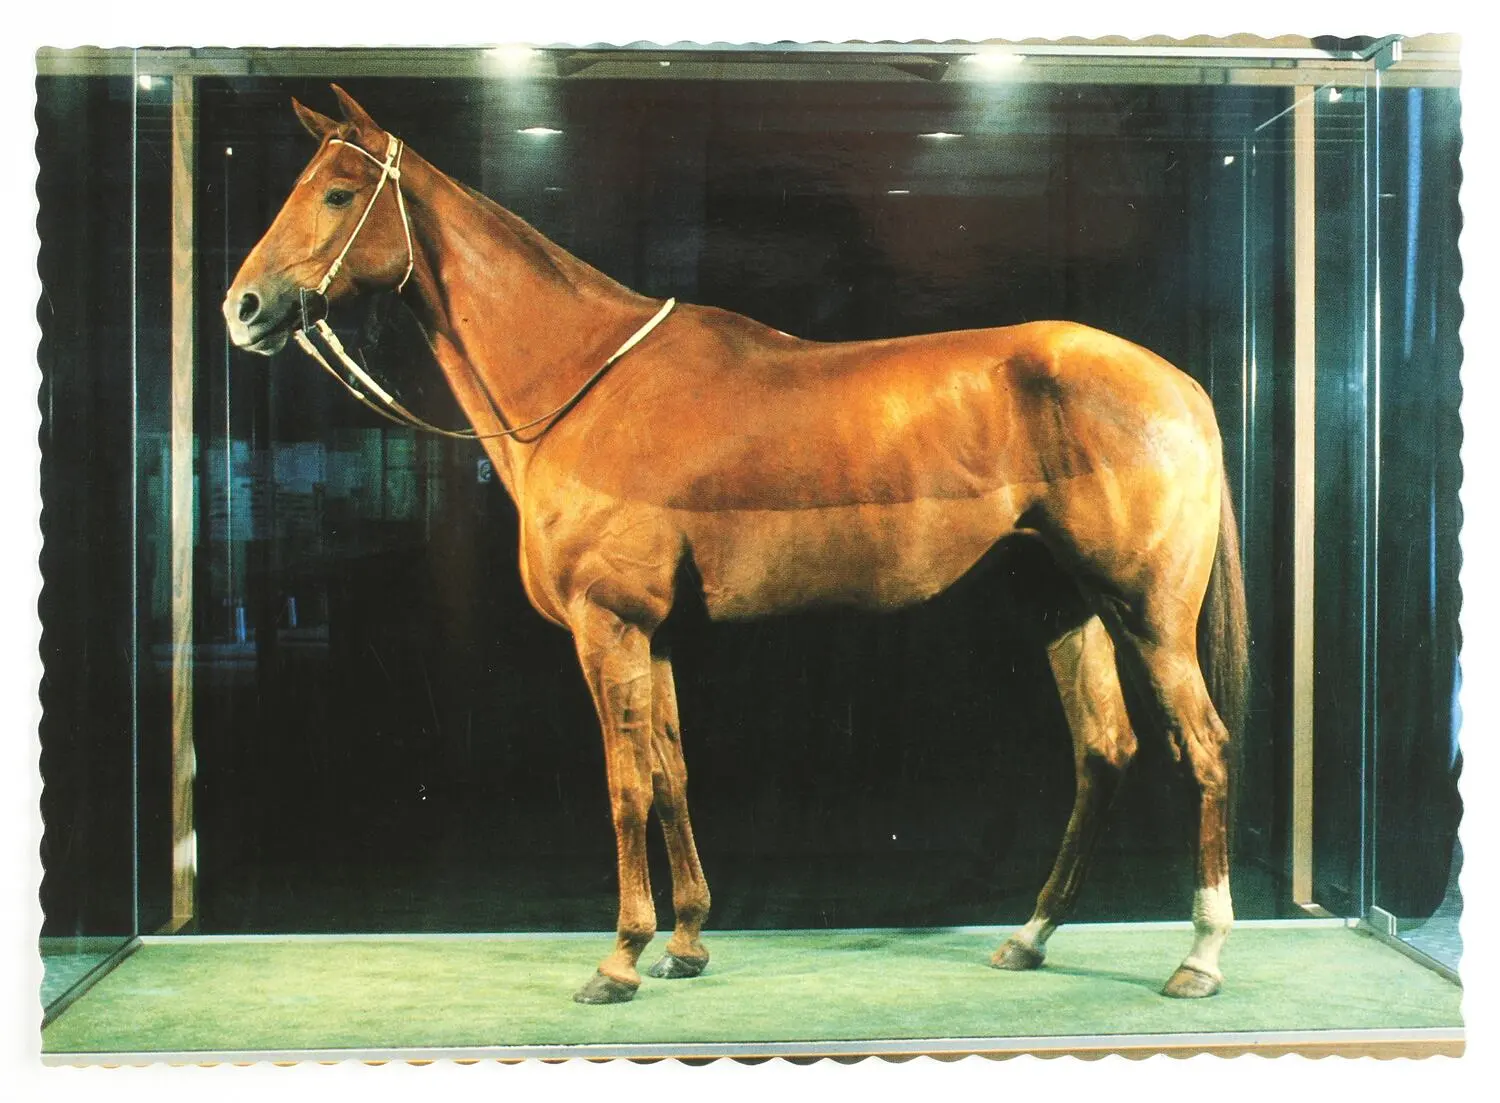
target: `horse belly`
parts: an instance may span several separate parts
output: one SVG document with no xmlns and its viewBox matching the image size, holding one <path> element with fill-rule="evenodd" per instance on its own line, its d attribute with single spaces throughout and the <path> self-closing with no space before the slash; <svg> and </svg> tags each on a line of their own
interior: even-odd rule
<svg viewBox="0 0 1500 1103">
<path fill-rule="evenodd" d="M 927 498 L 897 503 L 867 503 L 799 510 L 737 510 L 694 515 L 682 523 L 701 579 L 708 613 L 715 619 L 736 619 L 822 606 L 888 609 L 918 603 L 946 589 L 974 565 L 995 542 L 1013 530 L 1018 513 L 1016 488 L 1004 487 L 984 495 L 964 498 Z"/>
</svg>

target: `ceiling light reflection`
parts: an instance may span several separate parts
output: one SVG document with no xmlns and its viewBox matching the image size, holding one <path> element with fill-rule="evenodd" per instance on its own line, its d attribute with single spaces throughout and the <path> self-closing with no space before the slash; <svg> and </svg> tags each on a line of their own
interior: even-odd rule
<svg viewBox="0 0 1500 1103">
<path fill-rule="evenodd" d="M 996 71 L 1014 68 L 1026 60 L 1025 55 L 1005 48 L 987 48 L 964 58 L 967 62 L 987 71 Z"/>
<path fill-rule="evenodd" d="M 528 46 L 517 44 L 507 44 L 486 50 L 485 55 L 502 74 L 510 76 L 523 76 L 529 73 L 534 59 L 539 56 L 540 51 Z"/>
</svg>

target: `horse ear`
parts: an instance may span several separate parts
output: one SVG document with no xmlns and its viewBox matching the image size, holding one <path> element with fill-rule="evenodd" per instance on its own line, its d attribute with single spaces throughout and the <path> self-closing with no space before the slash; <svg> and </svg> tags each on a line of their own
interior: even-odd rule
<svg viewBox="0 0 1500 1103">
<path fill-rule="evenodd" d="M 321 141 L 339 128 L 339 124 L 334 120 L 315 111 L 305 106 L 293 97 L 292 104 L 294 110 L 305 129 L 314 137 Z"/>
<path fill-rule="evenodd" d="M 370 137 L 383 133 L 382 129 L 354 99 L 337 84 L 332 84 L 332 89 L 338 99 L 345 118 L 360 134 Z"/>
</svg>

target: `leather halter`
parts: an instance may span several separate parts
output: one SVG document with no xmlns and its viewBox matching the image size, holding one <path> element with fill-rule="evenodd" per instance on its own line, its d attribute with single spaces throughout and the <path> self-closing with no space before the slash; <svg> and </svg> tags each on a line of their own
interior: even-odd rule
<svg viewBox="0 0 1500 1103">
<path fill-rule="evenodd" d="M 408 263 L 404 274 L 396 289 L 398 293 L 403 290 L 414 268 L 414 252 L 409 219 L 400 187 L 400 161 L 405 145 L 393 135 L 388 135 L 389 141 L 386 157 L 383 162 L 357 144 L 337 138 L 330 139 L 329 145 L 346 145 L 381 167 L 381 175 L 366 207 L 345 245 L 333 262 L 316 289 L 316 294 L 323 295 L 338 273 L 348 252 L 362 230 L 380 194 L 388 180 L 394 181 L 393 186 L 402 223 L 408 254 Z"/>
<path fill-rule="evenodd" d="M 365 209 L 343 247 L 315 289 L 299 289 L 299 303 L 302 325 L 292 332 L 296 343 L 360 402 L 388 420 L 410 428 L 455 439 L 476 440 L 510 437 L 548 422 L 532 441 L 538 439 L 575 405 L 611 367 L 662 322 L 677 302 L 669 297 L 654 316 L 632 334 L 570 397 L 551 411 L 521 425 L 483 435 L 472 429 L 450 430 L 432 424 L 402 405 L 352 359 L 327 321 L 327 291 L 364 226 L 388 179 L 392 183 L 408 252 L 408 265 L 396 288 L 398 295 L 413 273 L 415 257 L 410 222 L 400 184 L 400 162 L 405 144 L 391 134 L 384 161 L 356 144 L 335 137 L 328 142 L 352 148 L 381 168 L 381 175 Z M 308 331 L 316 334 L 356 381 L 379 400 L 378 404 L 337 371 L 314 343 Z M 322 315 L 313 320 L 309 307 L 309 298 L 322 300 Z"/>
</svg>

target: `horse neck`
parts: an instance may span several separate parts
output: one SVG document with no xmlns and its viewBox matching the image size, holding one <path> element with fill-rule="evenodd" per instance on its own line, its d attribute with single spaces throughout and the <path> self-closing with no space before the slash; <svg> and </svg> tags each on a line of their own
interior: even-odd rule
<svg viewBox="0 0 1500 1103">
<path fill-rule="evenodd" d="M 564 403 L 621 343 L 621 333 L 654 305 L 571 255 L 513 214 L 452 180 L 409 151 L 404 156 L 401 184 L 408 204 L 416 253 L 417 310 L 432 348 L 465 412 L 481 435 L 527 423 Z M 538 430 L 520 433 L 521 441 L 501 436 L 487 442 L 509 492 L 519 500 L 526 459 Z"/>
</svg>

